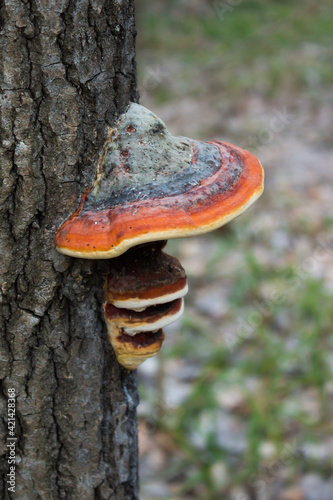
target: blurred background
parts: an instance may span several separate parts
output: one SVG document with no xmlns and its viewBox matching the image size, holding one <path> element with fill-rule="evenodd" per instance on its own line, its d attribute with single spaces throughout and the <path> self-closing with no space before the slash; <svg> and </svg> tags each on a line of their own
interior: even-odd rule
<svg viewBox="0 0 333 500">
<path fill-rule="evenodd" d="M 136 5 L 138 38 L 137 57 L 141 102 L 164 120 L 172 133 L 198 139 L 222 139 L 248 149 L 260 158 L 266 173 L 266 190 L 256 204 L 238 219 L 221 229 L 201 237 L 170 241 L 166 252 L 178 257 L 187 271 L 190 289 L 186 298 L 184 318 L 166 329 L 166 339 L 159 356 L 145 362 L 139 369 L 141 402 L 139 406 L 141 474 L 141 499 L 206 500 L 333 500 L 333 335 L 333 152 L 332 148 L 333 8 L 333 1 L 241 0 L 210 1 L 198 0 L 140 0 Z"/>
</svg>

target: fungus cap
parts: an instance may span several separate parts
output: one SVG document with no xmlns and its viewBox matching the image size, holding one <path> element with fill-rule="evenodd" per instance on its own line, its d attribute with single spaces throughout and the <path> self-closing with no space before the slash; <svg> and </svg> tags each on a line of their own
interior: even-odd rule
<svg viewBox="0 0 333 500">
<path fill-rule="evenodd" d="M 133 336 L 128 335 L 114 324 L 108 323 L 108 336 L 116 355 L 118 362 L 127 369 L 135 369 L 143 362 L 147 359 L 156 355 L 162 346 L 165 337 L 163 329 L 158 330 L 157 332 L 151 332 L 139 333 Z"/>
<path fill-rule="evenodd" d="M 104 288 L 106 300 L 118 308 L 130 309 L 136 311 L 141 311 L 150 306 L 173 301 L 182 297 L 186 294 L 188 290 L 186 274 L 183 268 L 177 259 L 161 251 L 167 242 L 161 241 L 135 248 L 112 260 L 110 264 L 110 269 L 106 279 Z"/>
<path fill-rule="evenodd" d="M 135 335 L 138 333 L 150 332 L 158 330 L 174 322 L 182 315 L 184 308 L 183 299 L 180 298 L 173 301 L 155 306 L 150 306 L 141 312 L 125 309 L 121 309 L 116 307 L 111 304 L 106 302 L 104 307 L 106 324 L 114 322 L 127 334 L 131 336 Z"/>
<path fill-rule="evenodd" d="M 122 254 L 132 247 L 142 243 L 201 234 L 215 229 L 227 223 L 242 213 L 259 197 L 263 190 L 263 170 L 257 158 L 245 150 L 221 141 L 200 141 L 171 136 L 164 123 L 153 113 L 139 104 L 131 104 L 128 109 L 120 118 L 104 147 L 98 163 L 98 173 L 93 187 L 83 196 L 78 210 L 59 228 L 56 238 L 57 251 L 71 256 L 85 258 L 112 258 Z"/>
</svg>

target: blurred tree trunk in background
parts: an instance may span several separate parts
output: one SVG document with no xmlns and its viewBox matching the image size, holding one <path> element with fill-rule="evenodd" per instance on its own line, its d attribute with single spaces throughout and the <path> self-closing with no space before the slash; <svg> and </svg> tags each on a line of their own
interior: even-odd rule
<svg viewBox="0 0 333 500">
<path fill-rule="evenodd" d="M 73 259 L 58 254 L 53 247 L 57 226 L 76 209 L 80 195 L 93 182 L 96 158 L 106 136 L 106 124 L 111 125 L 129 101 L 137 101 L 135 54 L 134 0 L 2 0 L 0 10 L 1 160 L 0 223 L 1 231 L 0 284 L 1 324 L 0 351 L 1 471 L 0 497 L 4 499 L 109 499 L 118 500 L 138 498 L 136 405 L 138 401 L 135 374 L 120 368 L 107 341 L 102 314 L 102 284 L 106 263 Z M 7 462 L 7 395 L 10 387 L 16 390 L 16 493 L 10 494 L 6 480 L 9 466 Z"/>
</svg>

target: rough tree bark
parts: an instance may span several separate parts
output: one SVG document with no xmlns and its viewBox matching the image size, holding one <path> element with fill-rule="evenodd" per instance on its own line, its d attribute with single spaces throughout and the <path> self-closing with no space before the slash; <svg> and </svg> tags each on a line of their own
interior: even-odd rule
<svg viewBox="0 0 333 500">
<path fill-rule="evenodd" d="M 31 499 L 109 499 L 118 500 L 138 498 L 136 407 L 138 400 L 135 375 L 120 368 L 107 341 L 102 314 L 102 284 L 106 263 L 72 259 L 56 253 L 53 241 L 57 227 L 77 206 L 80 194 L 93 182 L 96 158 L 106 136 L 106 124 L 111 125 L 128 102 L 137 100 L 135 56 L 134 0 L 0 0 L 1 118 L 0 122 L 1 154 L 0 226 L 1 230 L 0 279 L 1 293 L 0 377 L 2 382 L 0 400 L 2 445 L 0 498 Z M 15 388 L 17 396 L 16 444 L 16 493 L 12 494 L 7 490 L 6 425 L 8 388 Z"/>
</svg>

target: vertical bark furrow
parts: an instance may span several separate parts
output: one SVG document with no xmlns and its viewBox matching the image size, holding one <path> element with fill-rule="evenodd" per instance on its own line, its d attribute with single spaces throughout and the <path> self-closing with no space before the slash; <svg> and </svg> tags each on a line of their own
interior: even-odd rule
<svg viewBox="0 0 333 500">
<path fill-rule="evenodd" d="M 137 458 L 136 413 L 137 397 L 135 376 L 120 368 L 107 341 L 102 316 L 102 282 L 106 263 L 75 260 L 56 253 L 53 242 L 57 226 L 77 207 L 79 196 L 93 181 L 97 156 L 106 136 L 106 124 L 112 124 L 128 102 L 137 100 L 135 60 L 134 0 L 26 0 L 2 0 L 0 14 L 0 172 L 2 188 L 0 192 L 0 283 L 1 331 L 0 340 L 1 418 L 6 416 L 6 397 L 8 388 L 15 387 L 17 395 L 17 436 L 16 493 L 11 495 L 6 484 L 7 458 L 5 417 L 1 428 L 0 497 L 20 499 L 127 500 L 137 498 Z"/>
</svg>

